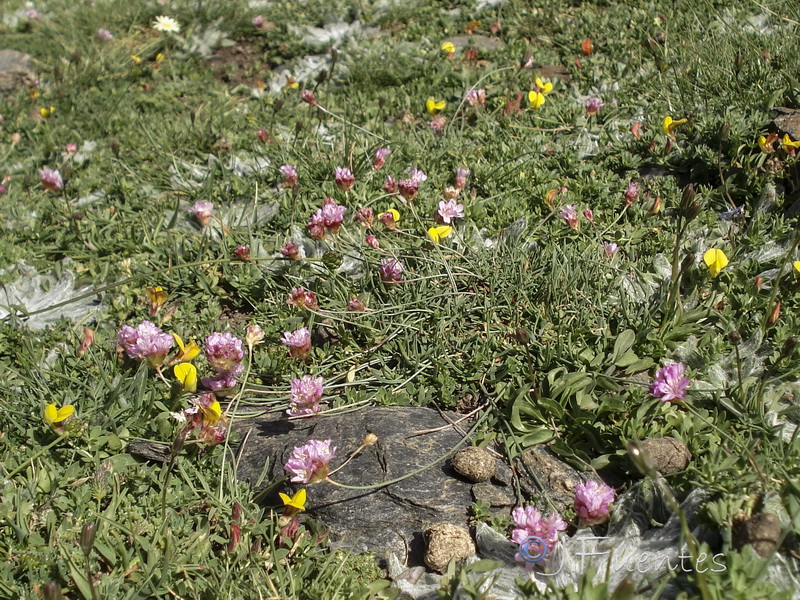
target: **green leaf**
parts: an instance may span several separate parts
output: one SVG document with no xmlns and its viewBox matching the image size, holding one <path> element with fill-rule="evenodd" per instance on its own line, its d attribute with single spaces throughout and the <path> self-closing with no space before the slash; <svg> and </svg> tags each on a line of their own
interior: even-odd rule
<svg viewBox="0 0 800 600">
<path fill-rule="evenodd" d="M 628 329 L 619 334 L 615 342 L 611 358 L 612 362 L 616 364 L 617 360 L 630 349 L 635 341 L 635 331 Z"/>
</svg>

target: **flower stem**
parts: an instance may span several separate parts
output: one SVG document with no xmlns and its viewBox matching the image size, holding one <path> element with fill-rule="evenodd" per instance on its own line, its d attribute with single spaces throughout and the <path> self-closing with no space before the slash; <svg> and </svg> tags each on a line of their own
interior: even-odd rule
<svg viewBox="0 0 800 600">
<path fill-rule="evenodd" d="M 488 415 L 490 411 L 486 410 L 478 419 L 463 438 L 452 448 L 446 453 L 440 456 L 435 460 L 413 471 L 391 480 L 365 486 L 352 486 L 333 481 L 329 477 L 324 480 L 327 482 L 341 488 L 353 490 L 371 490 L 386 487 L 417 475 L 438 464 L 457 451 L 464 443 L 468 441 L 473 434 Z M 341 467 L 336 469 L 337 472 Z"/>
</svg>

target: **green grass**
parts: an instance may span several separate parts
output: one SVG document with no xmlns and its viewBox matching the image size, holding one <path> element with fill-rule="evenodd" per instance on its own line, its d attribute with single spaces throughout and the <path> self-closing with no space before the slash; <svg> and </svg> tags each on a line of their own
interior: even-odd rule
<svg viewBox="0 0 800 600">
<path fill-rule="evenodd" d="M 45 274 L 68 264 L 80 283 L 102 291 L 103 311 L 96 323 L 63 321 L 37 332 L 12 317 L 0 324 L 0 371 L 5 372 L 0 435 L 0 596 L 35 598 L 51 580 L 70 598 L 92 598 L 78 536 L 85 522 L 98 523 L 97 540 L 87 561 L 100 598 L 363 598 L 392 596 L 371 558 L 328 552 L 319 526 L 309 521 L 296 541 L 280 540 L 279 508 L 262 506 L 224 463 L 236 441 L 209 448 L 187 445 L 172 468 L 140 463 L 125 451 L 136 439 L 172 443 L 179 428 L 168 414 L 187 407 L 189 395 L 115 353 L 116 331 L 150 317 L 146 288 L 160 284 L 170 295 L 153 322 L 198 344 L 215 330 L 243 337 L 249 323 L 265 329 L 265 343 L 254 348 L 238 407 L 286 408 L 290 380 L 308 372 L 325 377 L 329 407 L 365 404 L 455 407 L 469 393 L 490 411 L 478 443 L 499 440 L 512 456 L 541 442 L 579 469 L 604 469 L 631 483 L 639 477 L 624 448 L 629 440 L 670 434 L 686 442 L 694 458 L 688 469 L 669 478 L 679 496 L 700 485 L 716 494 L 703 518 L 724 535 L 726 556 L 736 520 L 761 511 L 766 494 L 777 493 L 788 515 L 783 553 L 797 555 L 800 529 L 800 441 L 783 439 L 776 423 L 796 424 L 799 367 L 795 345 L 800 317 L 798 222 L 787 213 L 798 194 L 797 159 L 781 149 L 767 156 L 758 148 L 773 106 L 799 106 L 798 7 L 793 2 L 526 2 L 515 0 L 477 12 L 472 1 L 387 4 L 351 0 L 272 3 L 260 12 L 273 26 L 259 33 L 246 2 L 175 2 L 172 7 L 136 0 L 83 6 L 43 1 L 39 23 L 24 17 L 22 1 L 3 4 L 3 46 L 32 53 L 41 83 L 0 99 L 0 175 L 13 177 L 0 203 L 2 283 L 18 281 L 23 263 Z M 348 207 L 343 230 L 325 242 L 326 255 L 301 261 L 281 261 L 277 251 L 329 195 Z M 246 47 L 253 61 L 241 74 L 265 85 L 226 85 L 190 42 L 215 32 Z M 472 170 L 455 235 L 432 247 L 424 232 L 457 167 Z M 686 404 L 661 403 L 646 390 L 658 366 L 683 360 L 693 384 Z M 282 333 L 324 321 L 339 339 L 316 347 L 306 364 L 297 364 L 278 341 Z M 199 228 L 185 210 L 200 199 L 213 201 L 220 216 L 272 206 L 271 216 L 254 225 Z M 369 249 L 352 215 L 362 206 L 401 211 L 400 233 L 373 227 L 382 248 Z M 309 42 L 295 24 L 314 26 L 358 18 L 372 33 L 332 45 Z M 440 42 L 464 32 L 476 18 L 476 33 L 503 41 L 498 51 L 443 56 Z M 761 572 L 739 559 L 710 583 L 715 598 L 744 593 Z M 305 54 L 319 53 L 326 72 L 315 71 L 297 88 L 272 94 L 273 69 L 285 64 L 293 74 Z M 428 173 L 412 208 L 382 192 L 385 175 L 404 178 L 412 166 Z M 525 99 L 541 67 L 554 65 L 568 72 L 537 111 Z M 42 423 L 42 410 L 49 403 L 77 408 L 63 438 Z M 387 256 L 404 261 L 408 283 L 382 285 L 377 266 Z M 289 290 L 302 285 L 319 296 L 320 311 L 300 311 L 285 304 Z M 692 183 L 700 211 L 677 240 L 682 193 Z M 427 97 L 446 100 L 444 132 L 435 136 L 424 108 Z M 57 167 L 68 181 L 62 193 L 44 193 L 37 170 Z M 557 215 L 567 202 L 595 214 L 574 232 Z M 701 258 L 712 247 L 723 248 L 731 263 L 713 279 Z M 183 27 L 179 37 L 156 33 L 149 24 L 159 13 L 175 17 Z M 331 174 L 336 165 L 352 168 L 357 184 L 346 196 L 336 188 Z M 280 189 L 279 165 L 297 164 L 298 193 Z M 229 552 L 233 505 L 242 506 L 242 542 Z M 65 156 L 65 144 L 97 142 L 84 163 Z M 268 165 L 256 173 L 237 175 L 228 166 L 231 158 Z M 486 107 L 475 111 L 463 98 L 473 87 L 486 89 Z M 393 150 L 382 171 L 372 174 L 372 153 L 382 145 Z M 666 115 L 686 119 L 669 142 L 660 127 Z M 639 198 L 626 210 L 622 194 L 631 180 L 640 184 Z M 606 102 L 596 117 L 586 117 L 584 101 L 594 95 Z M 175 179 L 194 165 L 203 169 L 192 188 Z M 725 222 L 718 214 L 742 204 L 745 219 Z M 77 355 L 87 324 L 97 336 L 89 350 Z M 302 88 L 313 88 L 321 111 L 299 100 Z M 344 310 L 355 295 L 372 309 L 364 314 Z M 670 273 L 680 274 L 680 303 L 670 293 Z M 569 191 L 551 207 L 545 197 L 563 185 Z M 603 242 L 620 244 L 613 261 L 603 256 Z M 236 246 L 248 245 L 252 261 L 235 260 Z M 348 255 L 358 277 L 336 269 Z M 114 32 L 113 41 L 96 40 L 99 26 Z M 594 53 L 581 56 L 581 41 L 592 38 Z M 77 202 L 99 189 L 106 194 L 90 204 Z M 262 143 L 255 134 L 262 126 L 274 141 Z M 195 361 L 202 377 L 210 372 L 203 357 Z M 521 91 L 521 111 L 506 110 Z M 52 118 L 40 119 L 38 109 L 53 106 Z M 742 338 L 738 361 L 731 331 Z M 630 131 L 642 122 L 640 140 Z"/>
</svg>

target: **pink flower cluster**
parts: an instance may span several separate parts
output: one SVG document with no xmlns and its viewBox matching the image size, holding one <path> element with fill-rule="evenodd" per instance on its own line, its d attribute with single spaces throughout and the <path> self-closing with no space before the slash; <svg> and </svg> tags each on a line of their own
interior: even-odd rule
<svg viewBox="0 0 800 600">
<path fill-rule="evenodd" d="M 293 332 L 284 332 L 281 342 L 288 347 L 290 356 L 303 361 L 309 354 L 311 350 L 311 333 L 305 326 Z"/>
<path fill-rule="evenodd" d="M 209 224 L 211 217 L 215 214 L 213 202 L 202 201 L 196 201 L 192 207 L 187 211 L 193 214 L 201 226 L 205 226 Z"/>
<path fill-rule="evenodd" d="M 286 164 L 279 167 L 279 172 L 282 178 L 282 185 L 284 188 L 293 189 L 298 185 L 298 176 L 295 165 Z"/>
<path fill-rule="evenodd" d="M 615 490 L 608 485 L 592 480 L 590 480 L 585 483 L 580 483 L 576 485 L 576 493 L 574 501 L 574 505 L 576 513 L 582 525 L 587 526 L 593 526 L 604 522 L 609 516 L 609 506 L 614 502 L 615 496 Z"/>
<path fill-rule="evenodd" d="M 216 392 L 226 392 L 236 386 L 236 378 L 245 369 L 241 363 L 244 355 L 242 340 L 227 333 L 213 333 L 207 337 L 204 343 L 205 355 L 209 365 L 215 372 L 215 376 L 205 377 L 201 380 L 204 386 Z"/>
<path fill-rule="evenodd" d="M 324 200 L 323 209 L 318 209 L 316 213 L 312 215 L 307 226 L 311 237 L 316 240 L 321 240 L 325 238 L 327 233 L 337 234 L 343 222 L 346 207 L 338 204 L 334 199 L 329 197 Z"/>
<path fill-rule="evenodd" d="M 402 262 L 397 259 L 382 258 L 379 270 L 382 281 L 388 285 L 396 284 L 401 280 L 402 274 L 404 271 L 404 266 Z"/>
<path fill-rule="evenodd" d="M 305 375 L 301 378 L 292 380 L 290 384 L 291 388 L 290 395 L 290 406 L 286 413 L 291 416 L 318 414 L 321 409 L 320 403 L 324 390 L 324 378 Z"/>
<path fill-rule="evenodd" d="M 662 368 L 657 372 L 656 377 L 650 388 L 651 393 L 662 401 L 682 401 L 686 399 L 687 389 L 691 384 L 690 379 L 684 376 L 685 366 L 682 362 L 668 365 Z"/>
<path fill-rule="evenodd" d="M 318 309 L 318 303 L 316 295 L 312 292 L 301 287 L 292 289 L 287 300 L 287 305 L 299 308 L 304 308 L 310 310 Z"/>
<path fill-rule="evenodd" d="M 163 364 L 174 343 L 173 337 L 165 333 L 150 321 L 144 321 L 135 328 L 125 325 L 118 331 L 117 342 L 128 357 L 138 360 L 147 360 L 149 365 L 153 368 L 158 368 Z"/>
<path fill-rule="evenodd" d="M 334 170 L 334 177 L 335 183 L 340 190 L 347 192 L 351 189 L 355 182 L 355 178 L 349 168 L 343 167 L 336 167 Z"/>
<path fill-rule="evenodd" d="M 63 189 L 64 185 L 62 177 L 58 169 L 42 169 L 39 171 L 40 181 L 46 191 L 59 191 Z"/>
<path fill-rule="evenodd" d="M 457 218 L 464 218 L 464 205 L 458 203 L 454 198 L 446 201 L 440 201 L 437 210 L 434 215 L 434 218 L 437 223 L 450 224 Z"/>
<path fill-rule="evenodd" d="M 397 189 L 402 197 L 408 202 L 412 202 L 417 196 L 420 184 L 427 180 L 427 176 L 422 170 L 416 169 L 412 169 L 410 178 L 402 180 L 396 183 Z M 390 179 L 394 182 L 392 178 L 387 178 L 387 182 L 384 185 L 384 190 L 388 193 L 392 193 L 387 188 Z"/>
<path fill-rule="evenodd" d="M 373 161 L 373 171 L 377 171 L 384 166 L 386 158 L 391 154 L 391 149 L 382 147 L 377 149 Z"/>
<path fill-rule="evenodd" d="M 567 529 L 568 525 L 557 512 L 550 512 L 546 518 L 534 506 L 528 506 L 524 508 L 518 507 L 511 513 L 515 523 L 510 539 L 517 544 L 522 544 L 526 538 L 533 536 L 539 538 L 548 545 L 544 550 L 547 555 L 558 541 L 558 533 Z M 516 562 L 525 562 L 526 568 L 532 569 L 534 564 L 523 560 L 522 556 L 518 552 L 515 556 Z"/>
<path fill-rule="evenodd" d="M 330 463 L 335 454 L 336 447 L 331 447 L 331 439 L 323 441 L 309 440 L 306 444 L 294 448 L 291 456 L 285 464 L 284 469 L 292 475 L 291 481 L 298 483 L 317 483 L 323 481 L 330 472 Z"/>
</svg>

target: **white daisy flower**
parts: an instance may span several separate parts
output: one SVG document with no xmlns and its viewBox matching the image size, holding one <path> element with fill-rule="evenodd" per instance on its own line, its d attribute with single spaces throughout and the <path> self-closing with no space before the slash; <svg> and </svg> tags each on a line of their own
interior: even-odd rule
<svg viewBox="0 0 800 600">
<path fill-rule="evenodd" d="M 161 15 L 155 18 L 155 20 L 152 24 L 153 28 L 158 31 L 168 33 L 180 33 L 180 24 L 174 19 L 170 17 Z"/>
</svg>

